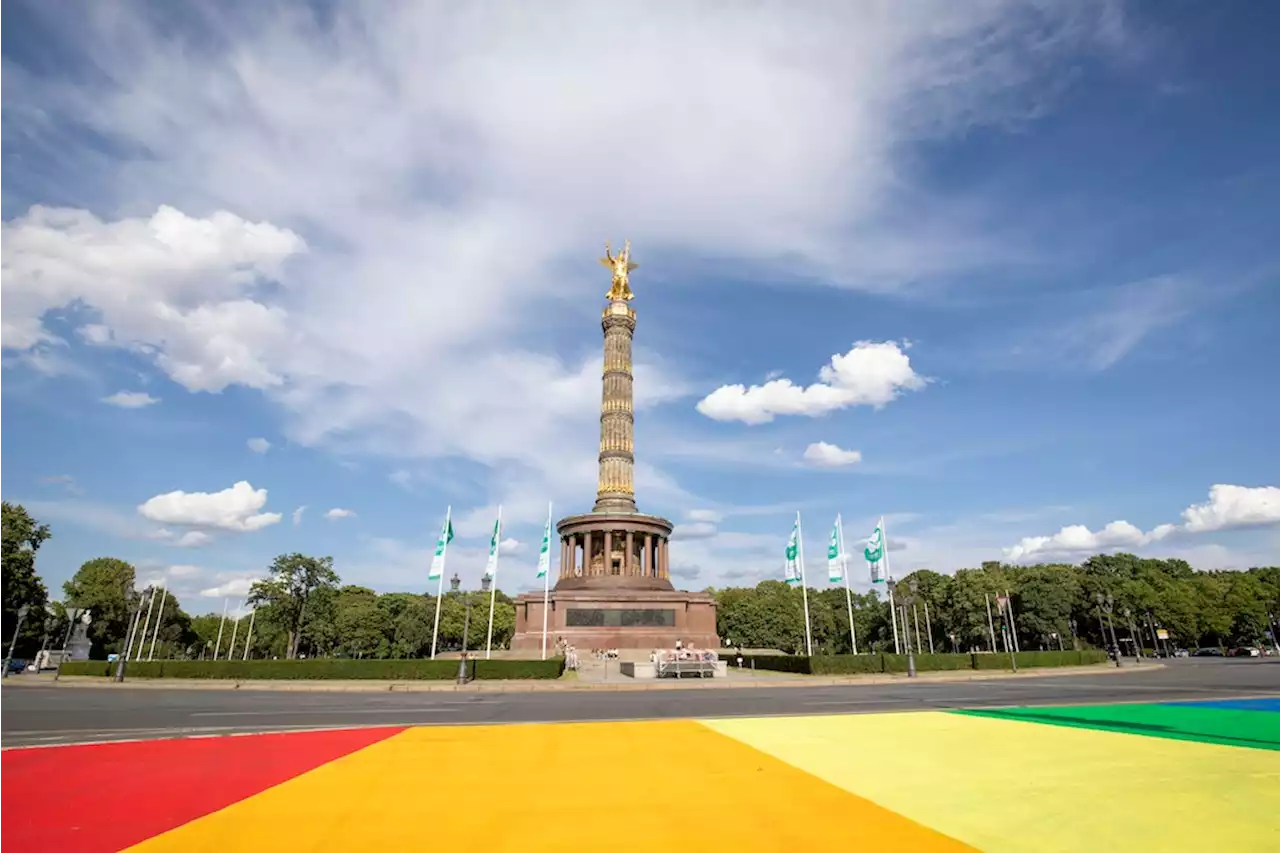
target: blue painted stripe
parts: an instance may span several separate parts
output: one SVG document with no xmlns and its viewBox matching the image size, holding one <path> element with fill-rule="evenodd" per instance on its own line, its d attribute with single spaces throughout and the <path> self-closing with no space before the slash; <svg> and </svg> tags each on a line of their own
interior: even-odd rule
<svg viewBox="0 0 1280 853">
<path fill-rule="evenodd" d="M 1280 697 L 1269 697 L 1271 698 L 1237 699 L 1201 701 L 1166 702 L 1161 704 L 1177 706 L 1226 709 L 1235 710 L 1258 711 L 1280 713 Z"/>
</svg>

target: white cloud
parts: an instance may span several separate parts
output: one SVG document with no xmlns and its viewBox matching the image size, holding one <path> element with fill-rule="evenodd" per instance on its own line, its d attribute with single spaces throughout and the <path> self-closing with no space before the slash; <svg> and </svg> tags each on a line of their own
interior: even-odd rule
<svg viewBox="0 0 1280 853">
<path fill-rule="evenodd" d="M 244 532 L 256 530 L 281 521 L 281 514 L 260 512 L 267 503 L 267 489 L 255 489 L 246 481 L 239 481 L 231 487 L 215 493 L 173 491 L 150 498 L 137 509 L 146 518 L 161 523 Z"/>
<path fill-rule="evenodd" d="M 397 469 L 390 474 L 388 478 L 391 482 L 403 488 L 408 488 L 412 478 L 411 474 L 408 470 L 402 469 Z"/>
<path fill-rule="evenodd" d="M 709 538 L 716 535 L 718 529 L 715 523 L 702 521 L 692 521 L 687 523 L 678 524 L 674 527 L 671 535 L 673 539 L 682 540 Z"/>
<path fill-rule="evenodd" d="M 210 543 L 214 539 L 209 534 L 199 530 L 192 530 L 185 533 L 178 538 L 173 544 L 177 547 L 189 547 L 187 548 L 201 547 Z"/>
<path fill-rule="evenodd" d="M 334 507 L 325 512 L 325 518 L 329 520 L 336 520 L 355 516 L 356 514 L 353 510 Z"/>
<path fill-rule="evenodd" d="M 89 83 L 5 68 L 6 131 L 41 138 L 66 182 L 49 193 L 78 209 L 35 208 L 4 223 L 4 347 L 26 349 L 52 336 L 42 312 L 78 301 L 94 314 L 82 327 L 85 341 L 137 350 L 189 391 L 217 391 L 234 383 L 264 390 L 285 412 L 285 436 L 301 444 L 398 457 L 460 457 L 511 473 L 513 494 L 575 500 L 592 467 L 578 462 L 598 432 L 599 358 L 540 353 L 549 321 L 590 325 L 606 283 L 592 260 L 604 239 L 631 238 L 643 267 L 635 279 L 643 316 L 647 274 L 684 256 L 784 264 L 789 273 L 842 286 L 885 288 L 926 275 L 1007 263 L 1010 251 L 984 220 L 921 198 L 907 158 L 915 143 L 987 123 L 1016 121 L 1042 107 L 1046 69 L 1113 32 L 1093 7 L 938 1 L 933 3 L 752 5 L 730 16 L 699 6 L 568 3 L 546 8 L 533 28 L 524 9 L 497 5 L 451 12 L 433 4 L 341 4 L 325 17 L 218 5 L 203 11 L 194 25 L 217 35 L 194 52 L 162 17 L 92 8 L 72 21 L 51 12 L 43 20 L 68 54 L 99 71 Z M 680 396 L 687 383 L 641 348 L 636 359 L 638 407 Z M 885 394 L 853 377 L 855 391 L 833 384 L 829 393 L 872 405 Z M 93 134 L 146 156 L 103 162 Z M 87 209 L 130 211 L 123 219 L 103 222 Z M 623 19 L 627 38 L 609 40 Z"/>
<path fill-rule="evenodd" d="M 708 522 L 714 524 L 719 522 L 723 517 L 721 512 L 709 509 L 694 509 L 686 512 L 686 516 L 690 522 Z"/>
<path fill-rule="evenodd" d="M 519 553 L 522 549 L 522 543 L 513 538 L 506 538 L 501 541 L 499 545 L 499 555 L 507 555 Z"/>
<path fill-rule="evenodd" d="M 168 566 L 167 573 L 170 577 L 180 578 L 193 577 L 203 572 L 202 568 L 192 565 L 181 564 Z"/>
<path fill-rule="evenodd" d="M 109 396 L 102 398 L 101 402 L 118 407 L 130 409 L 142 408 L 160 402 L 158 398 L 154 398 L 148 392 L 138 392 L 120 391 Z"/>
<path fill-rule="evenodd" d="M 214 587 L 201 590 L 200 596 L 210 598 L 239 597 L 247 596 L 252 586 L 259 578 L 253 577 L 234 577 Z"/>
<path fill-rule="evenodd" d="M 294 510 L 292 514 L 292 522 L 294 526 L 299 526 L 302 522 L 304 513 L 307 508 L 307 505 L 301 505 Z"/>
<path fill-rule="evenodd" d="M 805 387 L 796 385 L 784 377 L 748 388 L 741 384 L 721 386 L 697 404 L 697 411 L 715 420 L 726 421 L 738 420 L 750 425 L 771 422 L 777 415 L 821 416 L 837 410 L 861 405 L 879 408 L 896 399 L 903 391 L 923 388 L 928 381 L 913 370 L 904 347 L 893 341 L 881 342 L 859 341 L 845 355 L 836 354 L 819 372 L 820 381 Z"/>
<path fill-rule="evenodd" d="M 1209 532 L 1227 529 L 1280 524 L 1280 487 L 1248 487 L 1232 485 L 1216 484 L 1211 487 L 1208 502 L 1188 507 L 1182 514 L 1187 532 Z"/>
<path fill-rule="evenodd" d="M 846 466 L 858 463 L 862 458 L 861 452 L 856 450 L 846 450 L 830 443 L 819 441 L 809 445 L 804 452 L 803 457 L 805 461 L 816 467 L 832 468 Z"/>
<path fill-rule="evenodd" d="M 1182 512 L 1183 524 L 1160 524 L 1147 533 L 1125 521 L 1114 521 L 1095 533 L 1082 525 L 1069 525 L 1050 536 L 1026 537 L 1004 552 L 1007 559 L 1018 561 L 1049 556 L 1093 553 L 1118 548 L 1136 548 L 1160 541 L 1176 534 L 1192 534 L 1239 528 L 1280 524 L 1280 487 L 1249 487 L 1218 484 L 1211 487 L 1208 502 L 1190 506 Z"/>
<path fill-rule="evenodd" d="M 85 211 L 34 206 L 24 215 L 4 224 L 4 297 L 3 346 L 22 350 L 51 337 L 41 322 L 45 312 L 79 300 L 100 316 L 102 322 L 85 325 L 80 337 L 91 344 L 122 346 L 151 354 L 170 377 L 190 390 L 218 391 L 234 383 L 262 389 L 281 381 L 265 364 L 263 349 L 285 338 L 285 312 L 245 297 L 261 277 L 278 278 L 283 260 L 306 249 L 299 236 L 266 223 L 251 223 L 222 210 L 203 220 L 164 205 L 150 218 L 104 222 Z M 115 397 L 140 399 L 146 396 L 123 392 Z M 116 405 L 147 405 L 151 400 Z"/>
<path fill-rule="evenodd" d="M 264 454 L 270 449 L 271 444 L 267 439 L 260 437 L 256 437 L 246 440 L 247 447 L 255 453 Z"/>
</svg>

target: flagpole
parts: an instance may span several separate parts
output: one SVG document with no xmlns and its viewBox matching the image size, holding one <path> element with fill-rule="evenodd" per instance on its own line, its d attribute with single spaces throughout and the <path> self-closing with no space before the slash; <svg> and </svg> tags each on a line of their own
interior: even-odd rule
<svg viewBox="0 0 1280 853">
<path fill-rule="evenodd" d="M 807 655 L 811 657 L 813 653 L 809 610 L 807 598 L 807 583 L 804 554 L 802 524 L 798 510 L 796 522 L 798 554 L 800 565 L 800 569 L 805 626 L 805 634 Z"/>
<path fill-rule="evenodd" d="M 541 655 L 542 660 L 546 660 L 547 652 L 548 615 L 549 595 L 550 541 L 549 537 L 550 527 L 553 511 L 553 504 L 549 502 L 547 523 L 544 529 L 548 546 L 547 569 L 544 573 L 544 593 L 542 617 L 542 632 Z M 565 568 L 561 565 L 562 574 Z"/>
<path fill-rule="evenodd" d="M 501 526 L 502 508 L 499 504 L 498 511 L 498 518 L 495 527 L 494 541 L 492 545 L 493 551 L 493 573 L 491 577 L 488 627 L 485 658 L 490 660 L 491 654 L 494 610 L 496 591 L 496 581 L 498 558 L 501 545 Z"/>
<path fill-rule="evenodd" d="M 167 600 L 167 583 L 163 588 L 161 604 L 160 605 L 160 612 L 157 618 L 153 631 L 152 640 L 148 654 L 148 661 L 153 660 L 160 624 L 162 620 L 164 607 Z"/>
<path fill-rule="evenodd" d="M 848 565 L 843 534 L 842 518 L 839 513 L 836 520 L 839 552 L 839 557 L 846 588 L 846 598 L 850 627 L 852 654 L 858 654 L 854 623 Z"/>
<path fill-rule="evenodd" d="M 886 585 L 889 591 L 889 599 L 895 654 L 901 654 L 897 619 L 897 608 L 893 593 L 893 588 L 889 583 L 892 579 L 888 558 L 888 544 L 883 515 L 879 521 L 879 528 L 881 533 L 882 559 L 885 565 Z"/>
<path fill-rule="evenodd" d="M 229 596 L 224 599 L 224 607 L 217 637 L 217 642 L 215 648 L 215 653 L 214 660 L 217 661 L 220 651 L 220 645 L 225 623 L 226 614 L 229 604 Z"/>
<path fill-rule="evenodd" d="M 238 623 L 241 616 L 237 615 L 233 625 L 233 633 L 228 653 L 228 657 L 227 660 L 233 660 L 234 646 L 238 633 Z M 236 614 L 241 614 L 245 602 L 242 602 L 242 605 L 238 606 Z"/>
<path fill-rule="evenodd" d="M 256 615 L 256 606 L 251 612 L 251 618 L 248 629 L 242 660 L 248 660 L 254 622 Z"/>
<path fill-rule="evenodd" d="M 438 634 L 445 569 L 443 558 L 447 553 L 448 541 L 447 533 L 451 520 L 451 505 L 447 507 L 446 522 L 441 535 L 444 540 L 444 546 L 441 554 L 442 558 L 441 568 L 438 580 L 438 587 L 433 629 L 433 635 L 430 659 L 436 659 Z"/>
<path fill-rule="evenodd" d="M 151 587 L 151 593 L 147 610 L 146 617 L 143 622 L 139 642 L 134 657 L 134 661 L 141 661 L 146 635 L 149 630 L 151 616 L 155 605 L 155 593 L 156 587 L 153 583 Z"/>
</svg>

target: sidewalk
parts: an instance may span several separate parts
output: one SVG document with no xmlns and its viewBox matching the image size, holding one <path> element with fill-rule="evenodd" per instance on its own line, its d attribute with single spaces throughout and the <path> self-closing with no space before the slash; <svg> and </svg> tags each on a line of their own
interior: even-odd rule
<svg viewBox="0 0 1280 853">
<path fill-rule="evenodd" d="M 705 689 L 799 688 L 825 686 L 849 686 L 920 682 L 955 682 L 996 680 L 1051 676 L 1123 674 L 1161 669 L 1163 664 L 1153 663 L 1119 669 L 1106 663 L 1089 666 L 1030 669 L 1014 673 L 1006 671 L 954 671 L 921 673 L 914 681 L 901 674 L 886 674 L 847 676 L 809 676 L 784 673 L 746 673 L 732 669 L 725 679 L 673 679 L 636 681 L 614 672 L 597 681 L 578 680 L 572 672 L 557 680 L 508 680 L 474 681 L 461 686 L 452 681 L 374 680 L 293 680 L 129 679 L 120 685 L 107 678 L 89 676 L 63 676 L 55 683 L 51 674 L 29 675 L 3 680 L 4 686 L 91 687 L 106 689 L 157 689 L 290 691 L 313 692 L 472 692 L 476 693 L 511 692 L 640 691 Z"/>
</svg>

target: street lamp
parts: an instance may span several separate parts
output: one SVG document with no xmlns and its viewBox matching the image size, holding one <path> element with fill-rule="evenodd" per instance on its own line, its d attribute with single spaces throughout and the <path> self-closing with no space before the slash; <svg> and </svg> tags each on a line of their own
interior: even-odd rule
<svg viewBox="0 0 1280 853">
<path fill-rule="evenodd" d="M 29 606 L 24 604 L 20 606 L 17 612 L 17 623 L 11 644 L 7 655 L 4 662 L 4 667 L 3 678 L 9 677 L 11 664 L 19 635 L 24 621 L 30 610 Z"/>
<path fill-rule="evenodd" d="M 465 684 L 468 680 L 466 671 L 467 657 L 467 650 L 469 639 L 469 624 L 473 603 L 469 595 L 464 602 L 465 611 L 463 640 L 457 679 L 458 684 Z M 493 579 L 487 576 L 482 577 L 481 584 L 482 592 L 488 593 Z M 452 592 L 458 592 L 461 584 L 456 572 L 450 583 Z"/>
<path fill-rule="evenodd" d="M 1124 612 L 1130 633 L 1130 638 L 1134 645 L 1136 660 L 1137 663 L 1141 663 L 1143 658 L 1142 648 L 1139 635 L 1136 633 L 1131 609 L 1126 606 Z"/>
<path fill-rule="evenodd" d="M 1095 593 L 1095 600 L 1098 606 L 1098 615 L 1100 627 L 1103 631 L 1104 644 L 1107 637 L 1102 615 L 1105 609 L 1107 616 L 1106 625 L 1110 628 L 1111 644 L 1115 654 L 1115 664 L 1117 668 L 1122 667 L 1120 651 L 1114 629 L 1114 625 L 1111 616 L 1114 606 L 1114 598 L 1109 594 L 1104 594 L 1100 591 Z"/>
<path fill-rule="evenodd" d="M 891 601 L 899 602 L 900 607 L 899 611 L 902 618 L 908 661 L 908 677 L 913 678 L 917 676 L 916 665 L 909 629 L 906 629 L 907 608 L 914 604 L 918 587 L 915 579 L 910 580 L 907 585 L 908 593 L 895 597 L 895 592 L 898 588 L 897 582 L 891 579 L 887 581 Z"/>
</svg>

